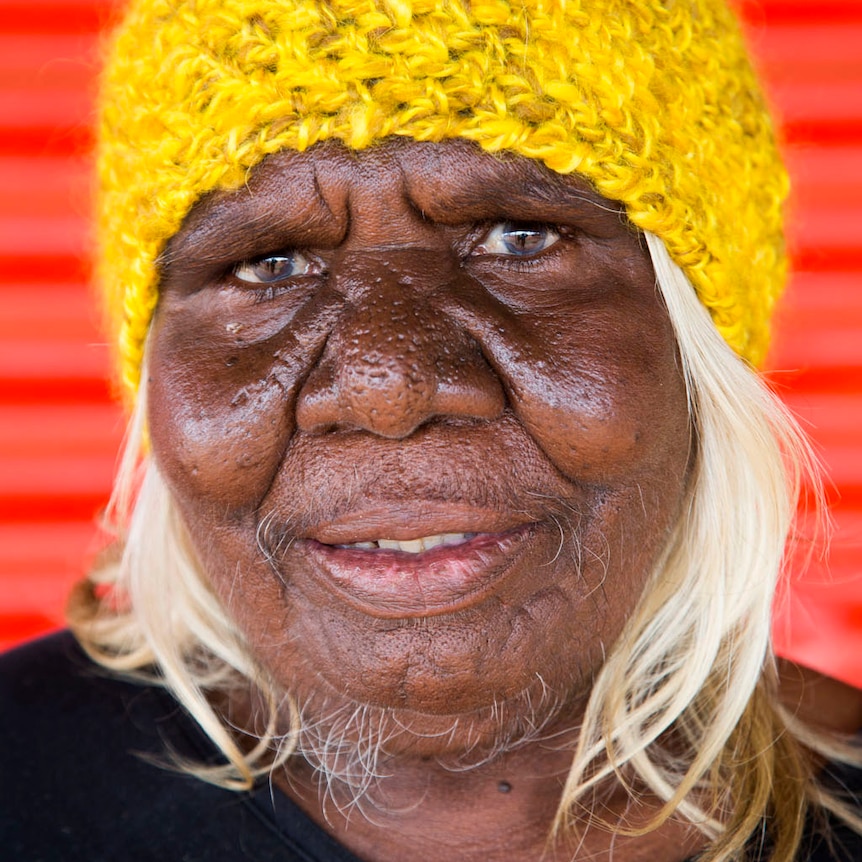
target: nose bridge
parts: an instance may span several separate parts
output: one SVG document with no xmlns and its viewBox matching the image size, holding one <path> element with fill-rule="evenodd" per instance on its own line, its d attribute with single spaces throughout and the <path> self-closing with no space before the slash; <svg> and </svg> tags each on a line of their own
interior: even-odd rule
<svg viewBox="0 0 862 862">
<path fill-rule="evenodd" d="M 387 438 L 403 438 L 433 417 L 444 415 L 489 419 L 499 415 L 505 405 L 502 387 L 473 339 L 447 316 L 435 311 L 433 299 L 436 291 L 449 289 L 455 273 L 447 270 L 448 262 L 432 250 L 386 248 L 345 260 L 339 267 L 338 288 L 346 300 L 344 312 L 331 333 L 324 354 L 301 391 L 297 407 L 298 427 L 310 431 L 342 426 L 362 429 Z"/>
<path fill-rule="evenodd" d="M 403 258 L 405 253 L 382 249 L 380 255 L 364 255 L 349 267 L 344 288 L 353 309 L 343 324 L 336 384 L 341 404 L 354 423 L 383 435 L 399 437 L 409 434 L 428 410 L 436 388 L 436 376 L 432 344 L 434 336 L 427 311 L 427 298 L 417 294 L 409 270 L 405 272 L 392 258 Z"/>
<path fill-rule="evenodd" d="M 379 246 L 359 252 L 344 253 L 339 261 L 337 279 L 337 289 L 356 305 L 361 298 L 391 291 L 394 297 L 414 301 L 446 288 L 457 276 L 457 264 L 442 250 L 431 246 L 425 247 L 404 244 Z"/>
</svg>

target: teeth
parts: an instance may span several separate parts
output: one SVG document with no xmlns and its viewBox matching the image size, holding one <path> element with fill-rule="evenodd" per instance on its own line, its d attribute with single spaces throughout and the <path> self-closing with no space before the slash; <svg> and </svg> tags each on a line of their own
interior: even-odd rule
<svg viewBox="0 0 862 862">
<path fill-rule="evenodd" d="M 419 539 L 402 541 L 383 539 L 379 539 L 377 543 L 381 549 L 394 550 L 399 550 L 411 553 L 418 553 L 424 550 L 424 539 Z"/>
<path fill-rule="evenodd" d="M 349 544 L 338 545 L 339 548 L 369 550 L 380 549 L 400 551 L 415 554 L 442 545 L 455 545 L 463 543 L 476 535 L 476 533 L 447 533 L 433 535 L 411 540 L 402 540 L 380 539 L 376 541 L 365 541 Z"/>
</svg>

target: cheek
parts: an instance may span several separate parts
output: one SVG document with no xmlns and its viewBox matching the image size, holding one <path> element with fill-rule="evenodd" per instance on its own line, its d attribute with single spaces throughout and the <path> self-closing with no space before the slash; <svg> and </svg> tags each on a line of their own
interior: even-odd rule
<svg viewBox="0 0 862 862">
<path fill-rule="evenodd" d="M 149 427 L 154 454 L 163 474 L 179 499 L 220 502 L 229 510 L 254 506 L 269 485 L 277 465 L 276 458 L 289 434 L 280 387 L 270 378 L 265 377 L 252 385 L 232 385 L 228 382 L 183 374 L 180 367 L 151 363 L 152 377 L 148 383 Z"/>
<path fill-rule="evenodd" d="M 684 475 L 688 461 L 690 426 L 684 382 L 679 371 L 674 338 L 663 314 L 602 316 L 601 314 L 547 317 L 523 317 L 504 328 L 511 340 L 493 343 L 495 367 L 505 382 L 514 412 L 551 462 L 566 476 L 580 481 L 611 485 L 641 480 L 644 476 L 663 481 L 662 471 L 670 469 L 676 482 Z"/>
<path fill-rule="evenodd" d="M 600 484 L 640 481 L 643 477 L 664 478 L 656 472 L 676 464 L 673 472 L 678 479 L 686 469 L 689 429 L 684 392 L 669 393 L 666 387 L 651 386 L 648 381 L 629 379 L 619 385 L 607 371 L 600 382 L 582 378 L 575 382 L 536 375 L 522 388 L 516 403 L 525 426 L 552 462 L 568 477 Z M 547 399 L 543 385 L 550 386 L 561 401 Z"/>
<path fill-rule="evenodd" d="M 167 300 L 155 320 L 149 341 L 148 394 L 148 420 L 153 452 L 164 475 L 178 499 L 218 505 L 222 513 L 248 510 L 259 504 L 273 480 L 294 428 L 293 409 L 297 388 L 315 354 L 315 339 L 309 336 L 299 340 L 285 321 L 296 323 L 296 316 L 276 307 L 246 308 L 242 314 L 232 314 L 220 306 L 217 293 L 214 297 Z"/>
</svg>

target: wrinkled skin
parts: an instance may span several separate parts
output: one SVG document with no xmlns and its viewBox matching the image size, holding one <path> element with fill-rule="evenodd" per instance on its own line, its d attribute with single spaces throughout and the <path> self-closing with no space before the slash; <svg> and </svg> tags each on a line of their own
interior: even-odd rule
<svg viewBox="0 0 862 862">
<path fill-rule="evenodd" d="M 333 812 L 327 827 L 366 859 L 404 858 L 402 842 L 416 851 L 437 816 L 436 847 L 452 835 L 448 859 L 536 859 L 552 815 L 571 753 L 534 741 L 501 753 L 485 766 L 458 775 L 438 765 L 479 761 L 496 743 L 520 739 L 531 722 L 569 742 L 594 676 L 632 611 L 681 506 L 690 454 L 690 428 L 675 342 L 644 245 L 619 210 L 576 178 L 562 178 L 523 158 L 494 158 L 463 142 L 437 144 L 396 141 L 356 154 L 336 144 L 274 156 L 254 171 L 246 189 L 212 196 L 198 205 L 168 248 L 148 359 L 152 450 L 180 507 L 205 573 L 261 662 L 317 721 L 340 705 L 368 704 L 388 735 L 386 769 L 400 802 L 422 802 L 420 818 L 402 812 L 385 832 L 357 817 L 348 826 Z M 367 547 L 367 543 L 467 532 L 466 542 L 417 554 Z M 320 820 L 322 812 L 299 763 L 288 789 Z M 658 858 L 680 858 L 665 842 Z M 470 787 L 469 818 L 460 801 Z M 514 792 L 497 792 L 504 777 Z"/>
</svg>

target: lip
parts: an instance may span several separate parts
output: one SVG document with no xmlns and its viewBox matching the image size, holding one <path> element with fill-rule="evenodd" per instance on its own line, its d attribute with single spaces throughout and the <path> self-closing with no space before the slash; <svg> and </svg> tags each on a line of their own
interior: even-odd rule
<svg viewBox="0 0 862 862">
<path fill-rule="evenodd" d="M 383 538 L 403 541 L 425 536 L 452 533 L 503 534 L 525 526 L 529 521 L 524 514 L 509 514 L 448 502 L 444 504 L 415 502 L 405 507 L 389 505 L 369 506 L 329 520 L 316 528 L 308 530 L 305 537 L 327 545 L 341 545 Z"/>
<path fill-rule="evenodd" d="M 294 550 L 305 555 L 317 580 L 354 608 L 368 615 L 386 619 L 427 617 L 458 611 L 482 602 L 498 588 L 530 545 L 537 532 L 538 524 L 530 523 L 503 531 L 493 532 L 459 530 L 478 533 L 459 545 L 442 545 L 417 554 L 385 549 L 367 550 L 339 547 L 312 538 L 300 539 L 294 546 Z M 347 531 L 335 530 L 340 536 L 346 535 Z M 361 539 L 338 540 L 344 543 Z"/>
</svg>

